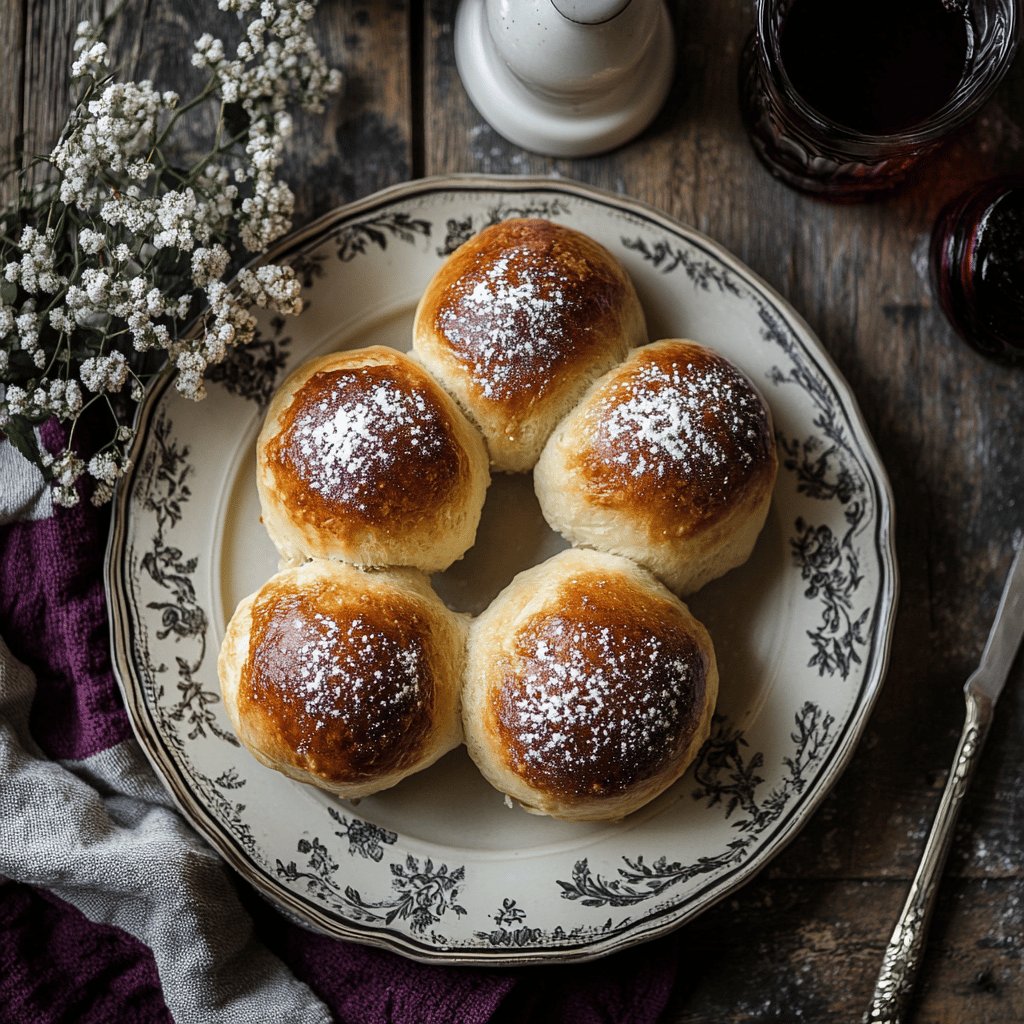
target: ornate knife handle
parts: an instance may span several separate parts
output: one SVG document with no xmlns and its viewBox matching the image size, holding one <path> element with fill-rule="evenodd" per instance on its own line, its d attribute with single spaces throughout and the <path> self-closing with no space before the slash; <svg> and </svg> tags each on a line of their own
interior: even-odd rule
<svg viewBox="0 0 1024 1024">
<path fill-rule="evenodd" d="M 967 692 L 965 721 L 951 771 L 907 898 L 886 950 L 870 1008 L 864 1018 L 864 1024 L 900 1024 L 908 1007 L 923 954 L 926 934 L 944 864 L 951 844 L 958 815 L 992 719 L 993 702 L 983 695 Z"/>
</svg>

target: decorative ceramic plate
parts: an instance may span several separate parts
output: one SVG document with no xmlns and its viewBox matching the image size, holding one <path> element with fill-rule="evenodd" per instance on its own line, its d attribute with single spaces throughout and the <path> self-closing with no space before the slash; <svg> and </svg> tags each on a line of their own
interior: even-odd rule
<svg viewBox="0 0 1024 1024">
<path fill-rule="evenodd" d="M 886 666 L 896 598 L 890 494 L 885 474 L 847 387 L 814 336 L 782 299 L 715 243 L 635 201 L 549 179 L 460 178 L 411 182 L 338 210 L 288 240 L 271 256 L 290 261 L 304 279 L 307 309 L 298 320 L 263 319 L 258 341 L 218 368 L 206 401 L 196 405 L 179 397 L 166 376 L 150 391 L 140 412 L 133 470 L 118 494 L 106 569 L 116 667 L 137 736 L 187 818 L 248 881 L 294 916 L 331 935 L 382 946 L 422 959 L 485 963 L 586 959 L 650 938 L 694 917 L 761 869 L 805 822 L 848 761 L 879 690 Z M 215 659 L 235 603 L 274 574 L 278 561 L 258 519 L 254 446 L 266 403 L 283 375 L 315 354 L 374 342 L 408 348 L 414 307 L 429 278 L 458 245 L 490 222 L 521 215 L 548 217 L 581 229 L 608 247 L 630 272 L 646 310 L 651 337 L 687 337 L 720 349 L 756 382 L 772 406 L 782 467 L 768 521 L 750 562 L 707 587 L 688 602 L 716 641 L 721 675 L 720 700 L 711 738 L 691 770 L 661 797 L 620 823 L 562 823 L 507 807 L 460 749 L 390 791 L 350 804 L 262 767 L 236 742 L 220 701 Z M 433 583 L 452 608 L 477 613 L 518 572 L 566 546 L 541 518 L 530 476 L 497 476 L 492 484 L 475 548 Z"/>
</svg>

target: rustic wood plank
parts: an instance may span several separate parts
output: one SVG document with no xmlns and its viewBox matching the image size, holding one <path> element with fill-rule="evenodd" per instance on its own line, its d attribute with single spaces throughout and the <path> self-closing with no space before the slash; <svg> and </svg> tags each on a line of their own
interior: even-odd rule
<svg viewBox="0 0 1024 1024">
<path fill-rule="evenodd" d="M 0 174 L 6 172 L 13 161 L 22 127 L 22 119 L 24 52 L 24 12 L 21 0 L 4 0 L 2 17 L 5 31 L 0 34 Z M 7 204 L 17 195 L 17 189 L 12 181 L 2 180 L 0 184 L 0 204 Z"/>
<path fill-rule="evenodd" d="M 71 62 L 73 25 L 71 21 L 74 13 L 51 4 L 30 4 L 25 6 L 23 27 L 25 42 L 20 118 L 26 153 L 41 153 L 49 151 L 64 121 L 59 112 L 67 113 L 67 74 Z"/>
<path fill-rule="evenodd" d="M 281 172 L 296 192 L 296 223 L 301 223 L 344 202 L 408 178 L 412 163 L 408 20 L 407 5 L 397 0 L 388 4 L 334 0 L 320 6 L 311 28 L 330 64 L 342 68 L 346 80 L 343 94 L 335 98 L 324 115 L 297 115 L 295 135 Z M 237 21 L 206 0 L 133 0 L 114 19 L 107 34 L 119 78 L 150 78 L 161 88 L 174 89 L 185 95 L 193 92 L 200 79 L 191 65 L 191 44 L 205 30 L 223 38 L 230 52 L 238 38 Z M 105 9 L 95 2 L 72 11 L 67 5 L 52 3 L 27 5 L 24 110 L 15 123 L 25 128 L 32 151 L 48 151 L 68 114 L 67 72 L 71 62 L 74 27 L 81 18 L 99 18 Z M 211 107 L 193 118 L 180 146 L 183 159 L 201 154 L 215 114 Z M 4 60 L 4 76 L 17 73 Z M 10 43 L 21 53 L 21 43 Z"/>
<path fill-rule="evenodd" d="M 784 880 L 764 880 L 746 888 L 678 933 L 679 979 L 665 1020 L 678 1024 L 728 1024 L 812 1022 L 816 1024 L 846 1024 L 860 1020 L 869 1001 L 889 931 L 905 895 L 905 887 L 899 882 L 840 882 L 832 886 Z M 936 913 L 910 1019 L 929 1024 L 959 1024 L 984 1021 L 988 1024 L 1014 1024 L 1024 1018 L 1024 985 L 1020 976 L 1024 909 L 1019 881 L 959 880 L 944 889 Z"/>
<path fill-rule="evenodd" d="M 411 83 L 409 59 L 408 5 L 400 0 L 355 2 L 333 0 L 320 6 L 315 27 L 323 50 L 346 77 L 344 88 L 324 117 L 302 118 L 285 172 L 296 191 L 300 221 L 377 190 L 408 179 L 412 166 Z"/>
</svg>

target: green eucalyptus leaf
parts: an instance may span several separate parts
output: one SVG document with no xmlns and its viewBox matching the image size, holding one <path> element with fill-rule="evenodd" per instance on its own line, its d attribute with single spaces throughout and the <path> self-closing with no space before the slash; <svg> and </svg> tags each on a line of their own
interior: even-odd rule
<svg viewBox="0 0 1024 1024">
<path fill-rule="evenodd" d="M 31 462 L 36 466 L 40 466 L 41 455 L 36 435 L 32 424 L 20 417 L 12 417 L 5 426 L 4 432 L 15 448 Z"/>
</svg>

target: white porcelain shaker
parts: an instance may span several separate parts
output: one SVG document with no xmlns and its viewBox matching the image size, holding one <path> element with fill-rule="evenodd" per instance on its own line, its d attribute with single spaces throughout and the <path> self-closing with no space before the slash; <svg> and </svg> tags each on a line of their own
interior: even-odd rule
<svg viewBox="0 0 1024 1024">
<path fill-rule="evenodd" d="M 473 105 L 498 133 L 524 148 L 552 156 L 580 157 L 612 149 L 638 134 L 651 122 L 667 96 L 674 72 L 675 50 L 671 24 L 664 0 L 462 0 L 455 20 L 455 53 L 458 70 Z"/>
</svg>

